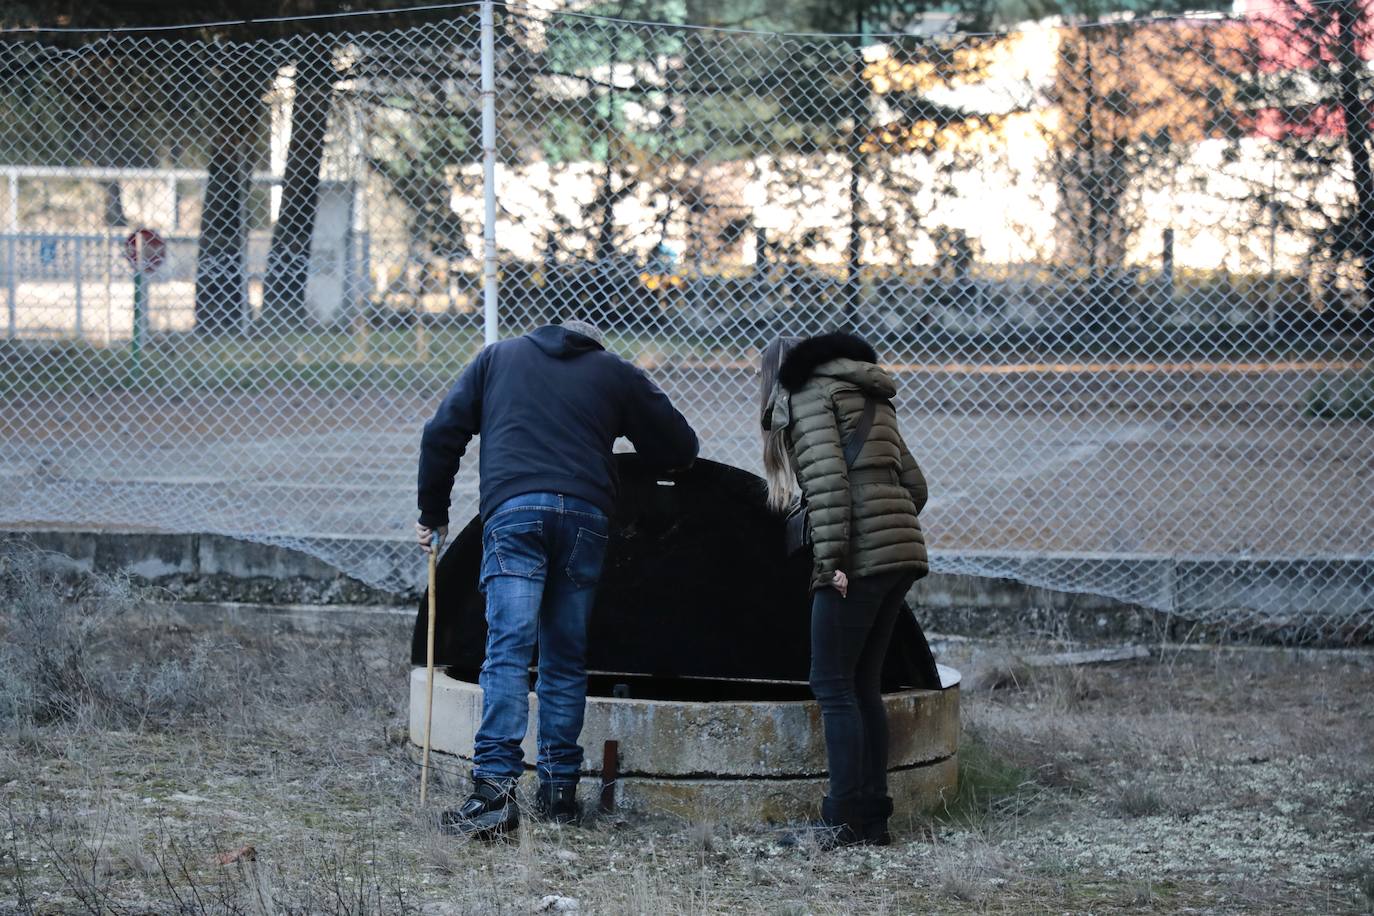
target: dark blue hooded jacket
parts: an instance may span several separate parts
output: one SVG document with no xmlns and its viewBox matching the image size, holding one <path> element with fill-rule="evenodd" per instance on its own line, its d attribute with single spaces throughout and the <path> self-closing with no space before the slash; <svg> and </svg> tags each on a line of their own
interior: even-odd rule
<svg viewBox="0 0 1374 916">
<path fill-rule="evenodd" d="M 607 351 L 590 338 L 557 326 L 544 326 L 524 336 L 486 346 L 457 381 L 425 427 L 421 442 L 418 481 L 419 523 L 433 529 L 447 524 L 452 484 L 470 439 L 480 433 L 480 504 L 483 517 L 510 497 L 533 492 L 552 492 L 586 499 L 611 514 L 618 485 L 611 451 L 617 436 L 627 436 L 642 457 L 669 470 L 688 467 L 698 454 L 696 433 L 663 393 L 641 370 Z"/>
</svg>

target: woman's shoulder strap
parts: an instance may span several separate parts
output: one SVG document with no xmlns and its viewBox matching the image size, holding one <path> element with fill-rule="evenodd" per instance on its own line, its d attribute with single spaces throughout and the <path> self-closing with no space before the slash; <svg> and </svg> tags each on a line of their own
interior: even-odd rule
<svg viewBox="0 0 1374 916">
<path fill-rule="evenodd" d="M 864 400 L 864 407 L 858 424 L 854 430 L 845 446 L 844 453 L 846 465 L 852 467 L 856 461 L 871 430 L 876 412 L 876 399 L 865 395 Z"/>
</svg>

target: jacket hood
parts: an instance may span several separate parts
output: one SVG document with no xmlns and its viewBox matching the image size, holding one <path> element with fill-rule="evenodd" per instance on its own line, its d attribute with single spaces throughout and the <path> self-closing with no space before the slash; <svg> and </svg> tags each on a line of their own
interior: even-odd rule
<svg viewBox="0 0 1374 916">
<path fill-rule="evenodd" d="M 557 325 L 546 325 L 535 330 L 526 335 L 533 343 L 550 356 L 561 359 L 569 359 L 586 353 L 604 349 L 602 345 L 586 336 Z"/>
<path fill-rule="evenodd" d="M 890 398 L 896 393 L 896 385 L 891 376 L 877 364 L 877 355 L 874 349 L 860 337 L 843 332 L 835 332 L 805 339 L 792 348 L 785 356 L 779 370 L 779 386 L 791 393 L 798 391 L 814 376 L 826 376 L 851 383 L 875 397 Z"/>
</svg>

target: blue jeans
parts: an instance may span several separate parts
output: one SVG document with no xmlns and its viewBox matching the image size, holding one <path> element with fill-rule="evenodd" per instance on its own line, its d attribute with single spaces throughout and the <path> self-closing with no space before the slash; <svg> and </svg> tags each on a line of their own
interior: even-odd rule
<svg viewBox="0 0 1374 916">
<path fill-rule="evenodd" d="M 609 522 L 603 511 L 587 501 L 551 492 L 518 495 L 498 505 L 485 521 L 480 586 L 485 595 L 488 630 L 485 659 L 479 680 L 483 693 L 483 717 L 475 739 L 474 777 L 505 783 L 518 778 L 523 771 L 522 743 L 528 726 L 528 672 L 536 644 L 539 648 L 538 681 L 538 771 L 540 779 L 557 785 L 576 784 L 584 753 L 578 742 L 583 725 L 587 679 L 585 662 L 588 624 L 608 544 Z"/>
</svg>

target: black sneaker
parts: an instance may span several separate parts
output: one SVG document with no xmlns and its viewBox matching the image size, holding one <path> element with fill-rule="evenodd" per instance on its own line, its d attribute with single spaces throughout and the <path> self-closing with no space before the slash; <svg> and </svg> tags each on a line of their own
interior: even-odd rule
<svg viewBox="0 0 1374 916">
<path fill-rule="evenodd" d="M 537 818 L 562 824 L 577 823 L 580 819 L 580 809 L 576 797 L 576 784 L 556 784 L 540 781 L 534 801 L 533 812 Z"/>
<path fill-rule="evenodd" d="M 506 786 L 491 781 L 478 779 L 475 784 L 473 793 L 460 807 L 442 812 L 440 819 L 440 829 L 446 833 L 484 840 L 494 839 L 515 829 L 519 823 L 519 812 L 514 793 L 514 783 Z"/>
</svg>

